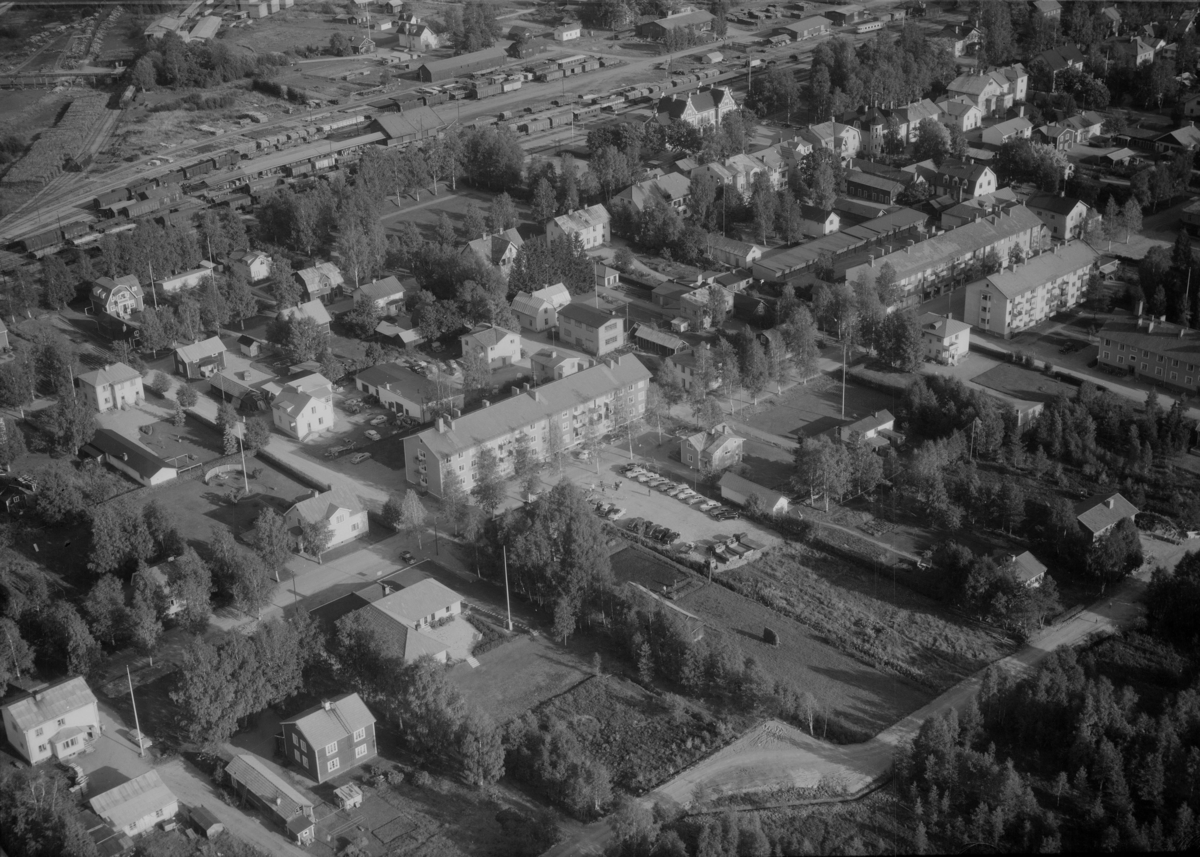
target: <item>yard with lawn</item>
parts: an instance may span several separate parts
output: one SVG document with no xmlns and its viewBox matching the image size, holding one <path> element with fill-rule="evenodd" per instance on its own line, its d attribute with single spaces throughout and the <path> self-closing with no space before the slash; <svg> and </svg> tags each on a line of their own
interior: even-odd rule
<svg viewBox="0 0 1200 857">
<path fill-rule="evenodd" d="M 764 404 L 759 412 L 745 417 L 739 416 L 736 420 L 758 430 L 786 438 L 798 439 L 815 436 L 883 409 L 889 409 L 894 413 L 898 403 L 897 397 L 851 382 L 845 386 L 845 417 L 842 416 L 843 392 L 841 382 L 825 376 L 814 380 L 805 385 L 797 385 Z"/>
<path fill-rule="evenodd" d="M 1015 641 L 1005 634 L 950 614 L 941 603 L 847 561 L 805 545 L 791 544 L 771 551 L 761 559 L 725 573 L 721 578 L 732 588 L 782 614 L 803 622 L 825 643 L 879 671 L 907 678 L 931 692 L 940 692 L 1015 649 Z"/>
<path fill-rule="evenodd" d="M 450 678 L 472 704 L 485 711 L 501 724 L 521 715 L 528 710 L 564 692 L 585 679 L 589 674 L 570 652 L 556 645 L 544 636 L 522 635 L 478 656 L 479 666 L 474 668 L 467 664 L 459 664 L 451 669 Z"/>
<path fill-rule="evenodd" d="M 1072 399 L 1078 391 L 1077 386 L 1058 380 L 1040 372 L 1010 363 L 1001 363 L 971 379 L 977 384 L 1002 393 L 1011 397 L 1028 401 L 1049 402 L 1061 395 Z"/>
</svg>

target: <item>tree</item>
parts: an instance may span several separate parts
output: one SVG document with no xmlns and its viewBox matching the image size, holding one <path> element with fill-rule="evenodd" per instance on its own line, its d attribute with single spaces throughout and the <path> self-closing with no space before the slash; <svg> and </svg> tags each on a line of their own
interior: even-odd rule
<svg viewBox="0 0 1200 857">
<path fill-rule="evenodd" d="M 420 532 L 425 522 L 427 514 L 418 494 L 410 488 L 405 493 L 401 506 L 398 524 L 400 530 L 404 532 L 410 537 L 416 533 L 418 540 L 418 546 L 420 546 Z"/>
<path fill-rule="evenodd" d="M 103 574 L 92 587 L 83 605 L 91 635 L 101 642 L 114 647 L 119 639 L 124 639 L 129 629 L 130 616 L 125 604 L 125 598 L 121 583 L 112 574 Z"/>
<path fill-rule="evenodd" d="M 198 393 L 195 388 L 191 384 L 184 382 L 176 389 L 176 398 L 180 405 L 185 408 L 190 408 L 195 406 L 198 400 Z"/>
<path fill-rule="evenodd" d="M 832 165 L 826 161 L 822 161 L 815 169 L 813 173 L 813 181 L 810 192 L 810 200 L 812 204 L 824 212 L 832 210 L 837 196 L 837 184 Z"/>
<path fill-rule="evenodd" d="M 351 52 L 352 48 L 349 40 L 342 32 L 338 31 L 331 36 L 329 45 L 331 53 L 339 57 L 347 56 Z"/>
<path fill-rule="evenodd" d="M 261 449 L 269 445 L 271 434 L 271 424 L 266 418 L 252 418 L 245 421 L 243 435 L 244 448 L 248 451 Z"/>
<path fill-rule="evenodd" d="M 882 324 L 879 339 L 879 356 L 894 368 L 904 372 L 913 372 L 918 370 L 923 360 L 923 349 L 919 322 L 914 311 L 908 309 L 887 315 Z"/>
<path fill-rule="evenodd" d="M 43 295 L 45 304 L 53 309 L 60 310 L 66 306 L 69 301 L 75 297 L 75 289 L 77 280 L 63 260 L 57 256 L 48 256 L 43 259 L 41 267 L 41 273 L 43 284 Z"/>
<path fill-rule="evenodd" d="M 374 299 L 366 295 L 360 295 L 355 301 L 353 308 L 344 316 L 343 321 L 348 332 L 354 337 L 364 340 L 372 336 L 383 317 L 383 313 Z"/>
<path fill-rule="evenodd" d="M 463 225 L 463 236 L 466 241 L 472 241 L 483 236 L 486 229 L 484 214 L 476 202 L 471 201 L 468 205 L 464 214 Z"/>
<path fill-rule="evenodd" d="M 1128 243 L 1129 237 L 1131 233 L 1141 232 L 1142 224 L 1142 214 L 1141 207 L 1132 196 L 1126 203 L 1122 211 L 1122 218 L 1121 223 L 1124 229 L 1125 235 L 1125 243 Z"/>
<path fill-rule="evenodd" d="M 501 192 L 493 201 L 489 211 L 489 230 L 493 233 L 498 233 L 517 226 L 519 221 L 518 213 L 514 202 L 507 192 Z"/>
<path fill-rule="evenodd" d="M 229 322 L 238 322 L 240 329 L 244 330 L 245 320 L 255 315 L 258 311 L 258 303 L 244 274 L 239 270 L 235 269 L 226 280 L 226 287 L 224 298 Z"/>
<path fill-rule="evenodd" d="M 255 522 L 253 547 L 267 569 L 274 570 L 278 580 L 278 570 L 284 566 L 293 554 L 293 541 L 285 519 L 268 506 L 263 508 Z"/>
<path fill-rule="evenodd" d="M 522 433 L 517 436 L 514 448 L 514 475 L 521 491 L 527 498 L 536 493 L 541 486 L 540 473 L 543 463 L 533 446 L 532 439 L 528 434 Z"/>
<path fill-rule="evenodd" d="M 133 577 L 133 592 L 131 606 L 128 611 L 128 631 L 134 643 L 145 653 L 153 650 L 163 631 L 159 608 L 160 590 L 145 568 L 138 568 Z"/>
<path fill-rule="evenodd" d="M 754 398 L 754 403 L 757 404 L 757 397 L 766 387 L 770 380 L 769 367 L 767 357 L 762 345 L 755 334 L 748 328 L 744 328 L 739 336 L 738 345 L 742 383 Z"/>
<path fill-rule="evenodd" d="M 269 338 L 278 345 L 285 360 L 292 364 L 316 360 L 329 349 L 328 334 L 310 317 L 297 314 L 286 320 L 277 320 L 269 331 Z"/>
<path fill-rule="evenodd" d="M 914 145 L 914 156 L 919 160 L 927 160 L 932 159 L 939 167 L 950 153 L 951 145 L 950 135 L 948 129 L 936 119 L 928 118 L 921 120 L 917 127 L 917 136 Z"/>
<path fill-rule="evenodd" d="M 99 849 L 88 832 L 90 824 L 85 821 L 76 798 L 62 773 L 45 765 L 27 770 L 6 765 L 0 776 L 0 791 L 5 797 L 0 803 L 0 842 L 9 853 L 23 857 L 99 857 Z"/>
<path fill-rule="evenodd" d="M 495 784 L 504 774 L 505 749 L 501 737 L 501 732 L 492 719 L 484 712 L 472 707 L 467 710 L 466 716 L 458 732 L 458 752 L 462 761 L 463 773 L 468 783 L 480 787 Z"/>
<path fill-rule="evenodd" d="M 472 350 L 463 355 L 463 392 L 473 399 L 491 388 L 491 368 L 485 354 L 481 351 Z"/>
<path fill-rule="evenodd" d="M 503 480 L 499 472 L 499 461 L 494 450 L 486 446 L 482 446 L 476 456 L 473 466 L 476 471 L 475 484 L 471 491 L 480 507 L 489 518 L 493 517 L 504 496 Z"/>
<path fill-rule="evenodd" d="M 328 550 L 333 537 L 332 527 L 328 520 L 302 521 L 300 528 L 299 541 L 301 550 L 321 562 L 322 555 Z"/>
<path fill-rule="evenodd" d="M 0 680 L 7 684 L 34 670 L 35 650 L 22 636 L 20 629 L 15 621 L 5 616 L 0 618 Z"/>
<path fill-rule="evenodd" d="M 100 647 L 76 609 L 69 602 L 59 601 L 51 605 L 42 615 L 39 627 L 43 637 L 38 643 L 38 651 L 60 670 L 73 675 L 88 675 L 98 663 L 100 656 Z"/>
<path fill-rule="evenodd" d="M 13 419 L 0 419 L 0 466 L 9 471 L 12 466 L 26 455 L 28 451 L 24 440 L 24 436 Z"/>
<path fill-rule="evenodd" d="M 208 567 L 191 547 L 186 547 L 181 554 L 168 568 L 168 585 L 171 593 L 182 605 L 182 610 L 178 615 L 178 619 L 184 628 L 194 632 L 205 627 L 211 615 L 211 607 L 212 577 Z"/>
<path fill-rule="evenodd" d="M 795 449 L 793 484 L 797 490 L 807 489 L 814 498 L 820 493 L 824 493 L 826 510 L 828 512 L 830 496 L 841 498 L 851 486 L 853 475 L 851 470 L 848 451 L 844 446 L 833 444 L 825 435 L 806 439 Z"/>
<path fill-rule="evenodd" d="M 557 201 L 554 187 L 544 175 L 538 181 L 533 193 L 533 198 L 531 204 L 531 212 L 535 222 L 544 224 L 553 219 L 557 211 Z"/>
</svg>

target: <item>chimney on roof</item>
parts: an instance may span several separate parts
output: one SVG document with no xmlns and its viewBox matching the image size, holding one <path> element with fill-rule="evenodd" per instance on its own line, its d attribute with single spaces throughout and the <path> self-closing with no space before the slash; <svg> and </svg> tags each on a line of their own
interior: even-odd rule
<svg viewBox="0 0 1200 857">
<path fill-rule="evenodd" d="M 488 408 L 490 405 L 490 401 L 486 399 L 483 399 L 481 403 L 481 408 L 484 409 Z"/>
<path fill-rule="evenodd" d="M 1140 320 L 1143 314 L 1144 305 L 1144 301 L 1138 300 L 1136 308 L 1136 315 L 1140 322 Z"/>
<path fill-rule="evenodd" d="M 906 253 L 911 254 L 911 249 L 915 242 L 911 239 L 906 242 Z"/>
<path fill-rule="evenodd" d="M 436 424 L 436 429 L 439 434 L 444 434 L 447 429 L 445 421 L 442 417 L 438 417 Z"/>
<path fill-rule="evenodd" d="M 1109 497 L 1104 500 L 1105 507 L 1109 509 L 1113 509 L 1115 504 L 1115 497 Z"/>
<path fill-rule="evenodd" d="M 514 397 L 520 395 L 521 391 L 519 387 L 513 386 L 510 389 L 510 395 Z"/>
<path fill-rule="evenodd" d="M 332 702 L 326 699 L 321 701 L 321 707 L 326 711 L 332 711 Z"/>
<path fill-rule="evenodd" d="M 531 389 L 528 384 L 524 386 L 526 393 L 535 401 L 541 401 L 540 396 L 540 392 L 535 389 Z"/>
<path fill-rule="evenodd" d="M 1156 321 L 1152 316 L 1147 323 L 1147 333 L 1152 333 L 1155 325 Z"/>
</svg>

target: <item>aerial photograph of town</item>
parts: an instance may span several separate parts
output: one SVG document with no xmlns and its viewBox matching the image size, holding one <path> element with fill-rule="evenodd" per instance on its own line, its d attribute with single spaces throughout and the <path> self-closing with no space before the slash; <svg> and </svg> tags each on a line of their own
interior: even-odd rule
<svg viewBox="0 0 1200 857">
<path fill-rule="evenodd" d="M 0 857 L 660 857 L 1180 851 L 1200 850 L 1200 58 L 1200 0 L 15 0 L 0 12 Z"/>
</svg>

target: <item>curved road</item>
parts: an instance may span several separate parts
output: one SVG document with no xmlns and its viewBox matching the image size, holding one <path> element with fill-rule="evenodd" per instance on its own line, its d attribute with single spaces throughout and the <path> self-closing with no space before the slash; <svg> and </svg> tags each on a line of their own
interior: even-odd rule
<svg viewBox="0 0 1200 857">
<path fill-rule="evenodd" d="M 683 806 L 722 795 L 764 791 L 790 787 L 813 788 L 824 779 L 838 781 L 850 794 L 862 789 L 889 772 L 896 747 L 915 736 L 924 721 L 951 708 L 960 709 L 979 692 L 982 670 L 952 687 L 937 698 L 864 743 L 840 746 L 823 742 L 788 724 L 771 720 L 757 726 L 731 744 L 648 794 L 640 801 L 648 807 L 659 802 Z M 1042 630 L 1014 654 L 997 662 L 999 666 L 1013 674 L 1022 674 L 1038 664 L 1059 647 L 1076 645 L 1095 633 L 1108 633 L 1130 627 L 1142 614 L 1141 600 L 1149 573 L 1149 569 L 1130 579 L 1088 609 L 1062 623 Z M 581 827 L 548 852 L 545 857 L 603 853 L 614 834 L 609 819 Z"/>
</svg>

